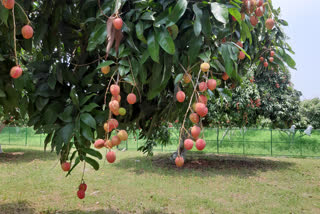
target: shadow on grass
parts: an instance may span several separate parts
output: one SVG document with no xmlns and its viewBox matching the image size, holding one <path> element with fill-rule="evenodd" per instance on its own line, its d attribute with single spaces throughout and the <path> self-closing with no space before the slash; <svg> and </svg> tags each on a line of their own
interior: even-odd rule
<svg viewBox="0 0 320 214">
<path fill-rule="evenodd" d="M 34 160 L 55 160 L 59 158 L 57 157 L 56 153 L 52 153 L 49 151 L 44 152 L 43 150 L 38 150 L 27 148 L 3 148 L 4 153 L 0 153 L 0 163 L 15 163 L 26 162 L 30 162 Z"/>
<path fill-rule="evenodd" d="M 12 203 L 8 203 L 4 204 L 0 203 L 0 213 L 3 214 L 21 214 L 19 213 L 28 214 L 33 214 L 37 212 L 35 210 L 28 202 L 24 201 L 18 201 L 20 202 Z"/>
<path fill-rule="evenodd" d="M 56 213 L 63 214 L 122 214 L 127 213 L 129 212 L 115 210 L 113 209 L 107 209 L 87 210 L 79 210 L 81 209 L 74 210 L 70 210 L 66 211 L 60 210 L 50 211 L 52 210 L 40 211 L 40 212 L 35 209 L 31 204 L 26 201 L 17 201 L 19 202 L 11 203 L 3 203 L 5 204 L 0 203 L 0 214 L 39 214 L 37 213 L 46 214 L 58 214 Z M 145 214 L 155 214 L 166 213 L 153 210 L 147 210 L 141 213 Z"/>
<path fill-rule="evenodd" d="M 221 155 L 205 154 L 189 152 L 186 160 L 182 168 L 177 168 L 174 163 L 170 161 L 170 154 L 159 154 L 152 157 L 142 157 L 136 158 L 134 157 L 120 160 L 115 166 L 124 169 L 133 171 L 137 174 L 150 173 L 155 173 L 176 176 L 217 176 L 217 175 L 230 176 L 246 177 L 255 175 L 259 172 L 284 170 L 294 165 L 294 163 L 278 160 L 272 160 L 264 158 L 246 157 L 226 155 Z"/>
</svg>

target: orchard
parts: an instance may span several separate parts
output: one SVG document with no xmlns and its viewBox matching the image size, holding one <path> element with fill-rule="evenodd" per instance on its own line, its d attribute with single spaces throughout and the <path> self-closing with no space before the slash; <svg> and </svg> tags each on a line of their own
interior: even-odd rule
<svg viewBox="0 0 320 214">
<path fill-rule="evenodd" d="M 205 150 L 206 144 L 203 132 L 206 125 L 221 126 L 231 125 L 241 127 L 256 123 L 259 116 L 273 118 L 275 126 L 289 127 L 294 119 L 291 113 L 295 111 L 290 96 L 298 93 L 292 88 L 288 67 L 295 69 L 295 63 L 291 56 L 294 52 L 287 42 L 282 27 L 287 26 L 287 22 L 279 18 L 279 11 L 273 8 L 272 0 L 192 1 L 183 0 L 139 1 L 118 0 L 114 1 L 93 0 L 79 1 L 68 0 L 36 1 L 3 0 L 0 9 L 0 103 L 6 115 L 18 115 L 22 118 L 28 117 L 28 124 L 40 133 L 46 134 L 45 147 L 49 147 L 59 155 L 62 170 L 70 175 L 73 169 L 81 163 L 87 163 L 98 171 L 99 165 L 96 159 L 103 159 L 99 150 L 106 149 L 106 160 L 110 163 L 117 162 L 115 147 L 128 139 L 128 135 L 140 129 L 139 138 L 146 141 L 138 150 L 152 155 L 153 147 L 158 144 L 167 145 L 169 137 L 168 124 L 179 120 L 179 138 L 175 163 L 178 168 L 182 167 L 186 161 L 185 151 L 194 147 L 200 151 Z M 276 100 L 272 95 L 277 93 L 282 95 L 278 100 L 289 100 L 280 108 L 286 108 L 288 112 L 280 117 L 272 108 Z M 83 174 L 76 195 L 81 199 L 85 198 L 86 185 Z M 267 87 L 269 92 L 265 93 Z"/>
</svg>

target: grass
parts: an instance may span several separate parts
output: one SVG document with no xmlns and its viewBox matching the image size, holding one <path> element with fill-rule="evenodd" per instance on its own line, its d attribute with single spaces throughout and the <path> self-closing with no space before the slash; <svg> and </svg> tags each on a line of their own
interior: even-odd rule
<svg viewBox="0 0 320 214">
<path fill-rule="evenodd" d="M 131 151 L 123 152 L 117 151 L 117 161 L 113 164 L 108 164 L 104 160 L 100 161 L 101 167 L 100 171 L 94 171 L 90 166 L 86 167 L 85 179 L 88 185 L 87 194 L 85 200 L 81 201 L 76 197 L 76 190 L 80 181 L 82 168 L 78 167 L 71 176 L 66 178 L 60 168 L 57 157 L 54 153 L 45 153 L 38 147 L 30 147 L 18 148 L 11 146 L 2 146 L 6 154 L 0 155 L 0 214 L 21 213 L 25 214 L 34 213 L 89 213 L 93 214 L 108 213 L 269 213 L 320 213 L 320 172 L 319 159 L 269 158 L 262 158 L 204 154 L 192 152 L 188 154 L 188 160 L 183 169 L 178 169 L 168 160 L 170 153 L 157 153 L 153 158 L 145 157 L 140 153 Z"/>
</svg>

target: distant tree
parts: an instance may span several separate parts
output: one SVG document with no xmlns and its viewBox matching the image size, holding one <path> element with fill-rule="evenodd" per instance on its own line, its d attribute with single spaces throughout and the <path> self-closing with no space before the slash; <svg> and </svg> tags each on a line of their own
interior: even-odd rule
<svg viewBox="0 0 320 214">
<path fill-rule="evenodd" d="M 308 125 L 312 125 L 314 129 L 320 129 L 320 100 L 319 98 L 315 98 L 310 100 L 305 100 L 301 102 L 300 108 L 300 112 L 302 117 L 302 124 L 306 126 L 305 127 Z"/>
</svg>

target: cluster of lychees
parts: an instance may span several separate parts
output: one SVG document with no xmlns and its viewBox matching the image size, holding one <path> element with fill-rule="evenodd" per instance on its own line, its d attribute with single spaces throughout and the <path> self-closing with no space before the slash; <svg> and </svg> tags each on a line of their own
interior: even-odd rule
<svg viewBox="0 0 320 214">
<path fill-rule="evenodd" d="M 208 101 L 207 97 L 203 94 L 208 90 L 212 91 L 216 89 L 217 83 L 215 79 L 211 78 L 211 79 L 207 78 L 209 75 L 204 75 L 206 80 L 199 82 L 197 81 L 194 86 L 194 90 L 192 95 L 190 99 L 189 108 L 188 108 L 186 116 L 190 110 L 189 118 L 193 125 L 190 130 L 190 134 L 188 133 L 189 137 L 184 140 L 184 148 L 187 150 L 191 150 L 194 145 L 194 140 L 196 148 L 200 151 L 204 149 L 206 145 L 205 140 L 200 138 L 202 124 L 201 123 L 201 118 L 204 118 L 208 113 L 207 103 Z M 186 97 L 185 93 L 181 90 L 179 90 L 176 95 L 177 101 L 181 103 L 185 101 Z M 210 69 L 209 63 L 203 62 L 200 67 L 201 72 L 208 73 Z M 179 154 L 175 161 L 177 167 L 182 167 L 184 163 L 184 159 Z M 192 82 L 191 75 L 188 73 L 186 73 L 183 78 L 184 82 L 188 84 L 188 83 Z M 185 121 L 184 119 L 182 126 L 180 130 L 180 136 L 181 138 L 181 132 L 185 131 L 185 126 L 184 128 Z M 225 72 L 221 79 L 227 80 L 229 77 Z M 190 108 L 190 104 L 192 103 L 194 95 L 196 95 L 195 101 L 192 105 L 192 108 Z M 179 142 L 180 144 L 180 138 Z"/>
<path fill-rule="evenodd" d="M 268 2 L 264 3 L 264 0 L 242 0 L 243 4 L 241 12 L 241 19 L 244 20 L 246 15 L 246 14 L 250 17 L 250 21 L 251 25 L 255 27 L 259 22 L 259 17 L 262 17 L 265 13 L 265 5 L 269 3 Z M 265 24 L 267 29 L 270 30 L 273 28 L 275 23 L 273 19 L 269 16 L 269 18 L 267 19 Z M 232 19 L 235 20 L 237 20 L 233 17 Z"/>
<path fill-rule="evenodd" d="M 33 37 L 33 33 L 34 33 L 33 29 L 29 24 L 30 22 L 27 16 L 25 15 L 28 21 L 28 24 L 22 27 L 21 32 L 24 39 L 30 39 Z M 20 65 L 18 65 L 16 54 L 16 49 L 15 51 L 15 56 L 17 65 L 11 68 L 10 72 L 10 76 L 15 79 L 19 78 L 22 75 L 23 71 Z M 14 12 L 14 7 L 16 3 L 15 0 L 2 0 L 2 3 L 5 8 L 9 10 L 12 10 L 14 19 L 15 21 Z M 14 33 L 14 43 L 16 43 L 16 36 Z M 14 30 L 16 27 L 17 26 L 14 26 Z"/>
<path fill-rule="evenodd" d="M 123 115 L 122 116 L 126 114 L 126 110 L 125 109 L 120 107 L 121 99 L 120 93 L 120 89 L 119 85 L 115 84 L 113 84 L 110 88 L 110 92 L 112 95 L 111 101 L 109 103 L 109 108 L 110 112 L 108 121 L 104 124 L 104 129 L 106 133 L 106 139 L 99 139 L 95 141 L 94 146 L 95 148 L 100 149 L 104 147 L 105 147 L 110 150 L 107 153 L 106 158 L 109 163 L 113 163 L 116 159 L 116 157 L 115 152 L 111 150 L 114 146 L 118 146 L 121 142 L 122 141 L 126 141 L 128 138 L 128 133 L 124 130 L 119 130 L 117 129 L 119 125 L 118 121 L 116 119 L 112 118 L 111 119 L 112 115 L 116 116 L 121 115 Z M 135 104 L 137 99 L 135 94 L 134 93 L 130 93 L 127 97 L 127 102 L 130 104 Z M 110 133 L 114 130 L 118 133 L 110 138 L 109 137 L 109 133 Z"/>
</svg>

